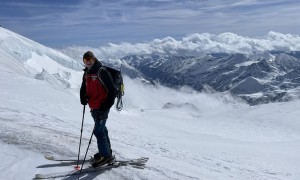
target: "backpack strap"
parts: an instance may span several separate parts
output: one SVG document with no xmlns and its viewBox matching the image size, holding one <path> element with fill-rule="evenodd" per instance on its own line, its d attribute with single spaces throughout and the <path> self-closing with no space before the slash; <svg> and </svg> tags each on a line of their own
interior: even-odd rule
<svg viewBox="0 0 300 180">
<path fill-rule="evenodd" d="M 101 66 L 98 71 L 98 76 L 101 80 L 101 73 L 103 72 L 107 73 L 109 80 L 113 86 L 114 89 L 118 89 L 117 88 L 115 84 L 114 81 L 110 72 L 106 66 Z M 105 84 L 104 86 L 106 86 Z"/>
</svg>

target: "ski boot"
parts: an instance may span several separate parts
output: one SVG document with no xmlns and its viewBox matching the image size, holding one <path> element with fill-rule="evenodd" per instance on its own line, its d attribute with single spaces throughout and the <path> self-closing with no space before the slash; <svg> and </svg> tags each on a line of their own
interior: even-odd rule
<svg viewBox="0 0 300 180">
<path fill-rule="evenodd" d="M 94 155 L 94 159 L 92 165 L 92 167 L 96 168 L 95 167 L 103 166 L 103 165 L 112 163 L 114 160 L 114 156 L 111 155 L 106 157 L 101 156 L 98 152 L 97 154 Z"/>
</svg>

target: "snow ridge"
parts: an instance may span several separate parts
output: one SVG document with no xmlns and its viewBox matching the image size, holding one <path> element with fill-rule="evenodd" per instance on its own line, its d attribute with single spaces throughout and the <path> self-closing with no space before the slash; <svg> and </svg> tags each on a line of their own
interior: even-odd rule
<svg viewBox="0 0 300 180">
<path fill-rule="evenodd" d="M 36 77 L 39 79 L 49 80 L 50 83 L 53 83 L 65 88 L 78 88 L 79 84 L 77 80 L 82 73 L 78 71 L 82 69 L 82 65 L 66 55 L 60 52 L 44 46 L 40 44 L 22 36 L 1 27 L 0 28 L 0 53 L 2 66 L 1 67 L 4 71 L 8 71 L 19 74 L 25 75 L 29 77 Z M 47 74 L 51 75 L 47 78 L 43 78 L 41 77 Z"/>
</svg>

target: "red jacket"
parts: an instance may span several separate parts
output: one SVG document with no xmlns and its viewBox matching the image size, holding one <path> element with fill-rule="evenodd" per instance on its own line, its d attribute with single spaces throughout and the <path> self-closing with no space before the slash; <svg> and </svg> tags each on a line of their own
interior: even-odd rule
<svg viewBox="0 0 300 180">
<path fill-rule="evenodd" d="M 81 104 L 85 105 L 88 103 L 91 109 L 95 109 L 106 110 L 110 109 L 114 103 L 115 95 L 116 97 L 115 87 L 113 83 L 112 78 L 109 72 L 104 68 L 103 68 L 101 63 L 97 60 L 96 59 L 95 63 L 91 69 L 87 69 L 87 68 L 84 69 L 85 73 L 84 72 L 82 84 L 80 90 L 80 96 Z"/>
<path fill-rule="evenodd" d="M 86 94 L 88 98 L 88 103 L 90 108 L 93 109 L 99 109 L 100 105 L 106 100 L 107 96 L 107 91 L 104 86 L 99 79 L 97 74 L 88 74 L 88 72 L 85 76 L 86 90 Z"/>
</svg>

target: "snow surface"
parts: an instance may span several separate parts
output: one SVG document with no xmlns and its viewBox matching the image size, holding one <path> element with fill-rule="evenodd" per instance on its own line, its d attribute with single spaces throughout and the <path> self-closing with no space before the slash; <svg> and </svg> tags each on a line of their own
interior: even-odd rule
<svg viewBox="0 0 300 180">
<path fill-rule="evenodd" d="M 160 86 L 153 87 L 125 77 L 124 111 L 119 112 L 112 108 L 107 124 L 114 154 L 118 159 L 137 158 L 141 156 L 150 157 L 144 170 L 128 167 L 122 167 L 99 173 L 95 172 L 84 175 L 81 179 L 201 179 L 207 180 L 224 179 L 281 179 L 296 180 L 300 179 L 300 126 L 299 115 L 300 101 L 267 104 L 256 106 L 249 106 L 237 101 L 233 97 L 214 94 L 197 93 L 187 89 L 177 91 Z M 77 156 L 83 108 L 80 104 L 78 94 L 82 72 L 73 70 L 69 67 L 52 59 L 55 53 L 50 56 L 42 51 L 36 53 L 35 45 L 31 43 L 32 51 L 28 51 L 29 55 L 21 61 L 13 56 L 14 52 L 5 50 L 0 43 L 0 122 L 0 146 L 1 171 L 0 179 L 13 180 L 33 179 L 36 173 L 48 173 L 75 169 L 70 165 L 65 166 L 44 159 L 43 155 L 48 154 L 64 157 L 73 157 Z M 86 149 L 93 126 L 93 121 L 87 108 L 85 114 L 82 149 L 82 154 Z M 89 151 L 89 155 L 96 153 L 96 143 L 94 138 Z M 17 39 L 17 35 L 10 32 L 9 38 Z M 59 71 L 64 72 L 58 77 Z M 7 32 L 2 29 L 0 33 Z M 78 179 L 74 177 L 65 179 Z M 44 73 L 39 72 L 44 68 Z M 0 34 L 1 39 L 6 42 Z"/>
</svg>

